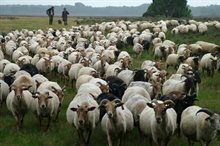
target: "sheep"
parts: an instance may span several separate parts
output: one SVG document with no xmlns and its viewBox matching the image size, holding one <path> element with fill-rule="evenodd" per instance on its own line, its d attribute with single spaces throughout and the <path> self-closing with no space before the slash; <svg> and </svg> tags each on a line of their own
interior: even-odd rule
<svg viewBox="0 0 220 146">
<path fill-rule="evenodd" d="M 178 67 L 180 63 L 184 63 L 182 62 L 186 59 L 185 58 L 183 55 L 175 54 L 170 54 L 167 56 L 166 63 L 166 68 L 168 69 L 169 66 L 174 66 L 175 69 L 177 69 L 177 65 Z"/>
<path fill-rule="evenodd" d="M 176 128 L 176 120 L 177 116 L 176 113 L 172 107 L 174 106 L 174 103 L 170 100 L 163 101 L 157 100 L 155 100 L 155 101 L 147 103 L 148 107 L 147 105 L 144 110 L 143 110 L 140 115 L 140 119 L 139 126 L 140 124 L 140 129 L 142 133 L 150 138 L 150 145 L 152 145 L 152 138 L 154 142 L 155 143 L 159 146 L 163 145 L 167 146 L 169 141 L 171 137 L 174 133 Z"/>
<path fill-rule="evenodd" d="M 205 23 L 201 23 L 198 25 L 198 29 L 199 33 L 202 33 L 203 34 L 208 31 L 208 29 L 207 25 L 203 24 Z"/>
<path fill-rule="evenodd" d="M 19 57 L 16 62 L 16 65 L 17 63 L 20 67 L 21 66 L 25 64 L 30 64 L 32 59 L 32 57 L 27 55 L 26 55 Z"/>
<path fill-rule="evenodd" d="M 204 53 L 213 53 L 220 50 L 220 46 L 213 43 L 211 43 L 203 41 L 197 41 L 196 44 L 200 45 L 202 49 L 201 51 Z"/>
<path fill-rule="evenodd" d="M 12 63 L 10 61 L 6 59 L 2 59 L 1 61 L 0 59 L 0 72 L 4 72 L 3 71 L 5 67 L 8 63 Z"/>
<path fill-rule="evenodd" d="M 151 102 L 143 96 L 139 94 L 135 94 L 137 95 L 134 95 L 125 102 L 124 104 L 131 112 L 133 116 L 134 122 L 135 124 L 139 124 L 139 117 L 141 113 L 147 105 L 146 103 L 149 102 Z"/>
<path fill-rule="evenodd" d="M 217 57 L 216 57 L 212 54 L 210 53 L 205 54 L 201 59 L 200 64 L 199 68 L 200 66 L 200 69 L 202 69 L 203 74 L 206 69 L 208 76 L 213 76 L 214 74 L 215 69 L 217 69 Z"/>
<path fill-rule="evenodd" d="M 52 59 L 48 58 L 44 57 L 45 58 L 41 58 L 36 64 L 36 66 L 39 71 L 40 72 L 45 74 L 46 73 L 50 72 L 54 70 L 55 64 L 50 60 Z"/>
<path fill-rule="evenodd" d="M 110 76 L 105 79 L 109 86 L 109 93 L 111 93 L 120 99 L 121 99 L 123 95 L 125 90 L 126 90 L 127 86 L 125 82 L 116 76 Z"/>
<path fill-rule="evenodd" d="M 77 78 L 75 86 L 77 90 L 78 90 L 81 85 L 85 83 L 88 83 L 91 79 L 95 78 L 93 76 L 89 75 L 82 75 L 78 78 Z"/>
<path fill-rule="evenodd" d="M 220 118 L 220 116 L 217 114 L 207 109 L 202 108 L 198 106 L 190 106 L 183 111 L 181 118 L 182 119 L 180 125 L 181 130 L 183 134 L 188 140 L 188 144 L 189 146 L 193 146 L 195 141 L 199 141 L 202 146 L 209 146 L 211 140 L 215 138 L 217 131 L 220 127 L 220 122 L 219 124 Z"/>
<path fill-rule="evenodd" d="M 132 80 L 133 82 L 134 72 L 131 70 L 125 69 L 127 70 L 123 70 L 119 73 L 118 73 L 117 77 L 123 80 L 127 85 L 128 86 L 129 85 Z"/>
<path fill-rule="evenodd" d="M 3 103 L 6 99 L 9 93 L 9 87 L 7 83 L 6 83 L 2 80 L 0 80 L 0 108 L 1 108 Z"/>
<path fill-rule="evenodd" d="M 106 113 L 102 119 L 101 124 L 101 126 L 104 132 L 106 133 L 109 146 L 116 145 L 118 146 L 119 145 L 122 143 L 122 139 L 126 133 L 130 132 L 133 128 L 134 123 L 133 122 L 133 118 L 132 114 L 128 109 L 126 106 L 125 107 L 121 101 L 122 100 L 117 99 L 110 101 L 106 99 L 102 100 L 99 106 L 100 108 L 104 108 L 106 109 Z M 115 145 L 114 143 L 115 141 Z M 113 139 L 114 138 L 116 139 Z"/>
<path fill-rule="evenodd" d="M 135 43 L 133 47 L 133 51 L 137 54 L 136 55 L 142 56 L 141 55 L 143 51 L 143 46 L 141 44 L 137 43 Z"/>
<path fill-rule="evenodd" d="M 197 70 L 199 69 L 199 63 L 200 65 L 199 58 L 198 56 L 191 56 L 193 57 L 188 57 L 185 61 L 185 63 L 192 67 L 192 69 Z"/>
<path fill-rule="evenodd" d="M 44 83 L 43 81 L 37 89 L 37 91 L 41 91 L 42 90 L 47 89 L 55 93 L 58 97 L 60 102 L 60 107 L 63 101 L 64 97 L 65 86 L 64 86 L 61 88 L 59 84 L 57 82 L 49 81 L 45 81 Z"/>
<path fill-rule="evenodd" d="M 20 70 L 23 70 L 27 72 L 32 76 L 33 76 L 39 73 L 39 72 L 35 65 L 31 64 L 23 64 L 20 68 Z"/>
<path fill-rule="evenodd" d="M 94 68 L 90 67 L 81 67 L 83 68 L 79 68 L 81 69 L 79 70 L 77 78 L 78 78 L 82 75 L 86 75 L 84 74 L 90 75 L 94 77 L 98 77 L 99 76 L 98 73 Z"/>
<path fill-rule="evenodd" d="M 143 96 L 150 101 L 151 99 L 151 98 L 148 92 L 142 87 L 133 86 L 135 87 L 130 87 L 126 89 L 123 96 L 122 97 L 122 102 L 124 103 L 130 98 L 134 95 L 139 94 Z"/>
<path fill-rule="evenodd" d="M 34 93 L 33 98 L 31 101 L 31 108 L 32 112 L 36 114 L 38 118 L 40 123 L 40 127 L 42 126 L 42 122 L 43 118 L 47 118 L 48 119 L 48 123 L 47 123 L 45 131 L 47 131 L 49 128 L 51 119 L 57 117 L 59 105 L 60 104 L 59 99 L 57 95 L 51 91 L 47 89 L 42 90 Z"/>
<path fill-rule="evenodd" d="M 119 67 L 119 66 L 114 64 L 110 64 L 107 69 L 106 71 L 105 78 L 109 77 L 110 76 L 117 76 L 120 71 L 121 71 L 121 67 Z"/>
<path fill-rule="evenodd" d="M 185 74 L 190 71 L 192 71 L 192 67 L 189 65 L 185 63 L 181 63 L 179 66 L 179 67 L 176 72 L 176 74 Z"/>
<path fill-rule="evenodd" d="M 180 81 L 179 79 L 172 78 L 172 77 L 164 82 L 162 89 L 162 93 L 165 95 L 170 93 L 174 91 L 176 91 L 187 94 L 187 95 L 191 95 L 196 92 L 196 84 L 194 80 L 194 77 L 193 76 L 185 75 L 181 75 Z"/>
<path fill-rule="evenodd" d="M 17 76 L 17 77 L 12 84 L 13 87 L 13 85 L 16 86 L 25 86 L 29 87 L 29 91 L 32 93 L 36 92 L 37 88 L 35 80 L 33 80 L 33 78 L 29 75 L 27 75 L 23 73 L 21 75 Z"/>
<path fill-rule="evenodd" d="M 95 85 L 91 83 L 85 83 L 83 84 L 79 87 L 79 88 L 77 92 L 78 94 L 81 93 L 89 93 L 94 96 L 92 97 L 95 99 L 96 99 L 98 95 L 102 93 L 101 89 L 96 85 Z"/>
<path fill-rule="evenodd" d="M 78 78 L 78 74 L 79 70 L 84 66 L 80 63 L 75 63 L 77 64 L 72 64 L 72 65 L 69 70 L 68 75 L 70 80 L 72 84 L 72 88 L 73 86 L 73 80 L 76 80 Z"/>
<path fill-rule="evenodd" d="M 109 92 L 109 87 L 108 83 L 104 80 L 99 78 L 93 78 L 88 82 L 96 85 L 101 89 L 102 93 L 107 92 Z"/>
<path fill-rule="evenodd" d="M 16 120 L 16 126 L 17 130 L 19 130 L 21 129 L 23 124 L 23 120 L 25 115 L 28 111 L 30 107 L 32 96 L 32 94 L 28 91 L 27 91 L 30 87 L 31 86 L 12 85 L 11 87 L 11 91 L 8 95 L 6 99 L 6 103 L 8 110 L 12 113 Z"/>
<path fill-rule="evenodd" d="M 3 71 L 4 75 L 10 75 L 15 73 L 20 70 L 20 68 L 17 64 L 13 63 L 8 63 L 7 65 L 6 63 L 4 70 Z"/>
<path fill-rule="evenodd" d="M 97 61 L 93 66 L 94 69 L 98 72 L 99 72 L 100 76 L 103 77 L 109 65 L 106 61 L 104 57 L 102 56 L 100 56 L 100 60 Z"/>
<path fill-rule="evenodd" d="M 180 129 L 181 115 L 184 110 L 188 107 L 194 105 L 194 102 L 199 99 L 195 98 L 197 97 L 196 93 L 195 93 L 191 95 L 187 95 L 183 93 L 176 91 L 178 92 L 172 92 L 166 95 L 161 96 L 159 99 L 163 101 L 168 100 L 172 100 L 175 104 L 173 108 L 176 111 L 177 115 L 177 128 L 178 136 L 180 136 Z"/>
<path fill-rule="evenodd" d="M 32 77 L 35 81 L 37 86 L 37 89 L 40 85 L 42 83 L 46 81 L 49 81 L 46 77 L 40 74 L 36 74 Z"/>
<path fill-rule="evenodd" d="M 68 123 L 76 128 L 79 138 L 81 145 L 89 145 L 90 138 L 93 128 L 94 130 L 99 120 L 99 114 L 98 105 L 97 103 L 92 97 L 89 93 L 80 93 L 82 94 L 77 94 L 70 103 L 66 112 L 66 115 Z"/>
</svg>

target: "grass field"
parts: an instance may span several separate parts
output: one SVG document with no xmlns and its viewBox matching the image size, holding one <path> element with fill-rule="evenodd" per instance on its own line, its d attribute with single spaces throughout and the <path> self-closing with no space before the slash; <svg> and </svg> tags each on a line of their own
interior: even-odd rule
<svg viewBox="0 0 220 146">
<path fill-rule="evenodd" d="M 10 113 L 5 104 L 0 110 L 0 146 L 74 146 L 79 145 L 77 134 L 74 128 L 67 123 L 66 116 L 66 111 L 69 104 L 77 91 L 73 88 L 67 86 L 65 97 L 61 112 L 59 118 L 57 122 L 52 122 L 51 126 L 48 132 L 44 132 L 40 130 L 38 121 L 32 113 L 29 113 L 25 116 L 23 128 L 21 131 L 17 132 L 15 126 L 15 120 L 11 113 Z M 219 84 L 220 74 L 216 71 L 214 77 L 206 77 L 206 75 L 202 75 L 202 82 L 200 86 L 198 98 L 200 100 L 195 103 L 200 106 L 209 108 L 216 112 L 220 112 L 220 82 Z M 45 30 L 51 27 L 59 29 L 65 26 L 56 24 L 49 26 L 47 17 L 5 17 L 1 16 L 0 19 L 0 34 L 4 32 L 5 33 L 15 29 L 21 30 L 22 28 L 26 28 L 32 30 L 42 29 Z M 213 27 L 209 27 L 209 32 L 203 35 L 198 33 L 180 34 L 173 37 L 168 31 L 167 35 L 167 39 L 173 40 L 175 43 L 180 44 L 184 43 L 188 44 L 196 42 L 197 40 L 201 40 L 211 42 L 220 45 L 220 30 L 217 30 Z M 107 145 L 107 140 L 105 135 L 102 131 L 99 125 L 95 130 L 92 135 L 91 142 L 90 146 L 102 146 Z M 128 138 L 126 138 L 126 146 L 141 146 L 148 145 L 148 143 L 140 137 L 136 127 Z M 133 64 L 134 68 L 139 68 L 141 64 L 144 60 L 153 58 L 152 52 L 145 52 L 137 59 L 133 53 L 130 47 L 124 49 L 127 51 L 133 56 Z M 175 135 L 168 145 L 173 146 L 186 146 L 187 142 L 185 138 L 177 138 Z M 211 142 L 210 146 L 220 146 L 220 136 L 218 136 Z M 69 24 L 66 28 L 70 28 L 72 25 L 76 25 L 76 18 L 70 16 Z M 63 83 L 59 76 L 54 77 L 47 77 L 51 80 L 56 81 L 63 87 Z M 174 71 L 170 68 L 167 72 L 171 73 Z M 96 21 L 91 20 L 87 20 L 88 23 Z M 56 17 L 55 22 L 60 18 Z M 200 145 L 197 142 L 196 146 Z"/>
</svg>

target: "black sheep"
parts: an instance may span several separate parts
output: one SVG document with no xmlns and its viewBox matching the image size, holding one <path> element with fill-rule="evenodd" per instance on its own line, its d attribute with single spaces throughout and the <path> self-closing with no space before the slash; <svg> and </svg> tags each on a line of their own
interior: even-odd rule
<svg viewBox="0 0 220 146">
<path fill-rule="evenodd" d="M 39 72 L 35 65 L 31 64 L 25 64 L 21 66 L 20 70 L 24 70 L 30 74 L 31 76 L 35 76 L 34 75 L 39 73 Z"/>
</svg>

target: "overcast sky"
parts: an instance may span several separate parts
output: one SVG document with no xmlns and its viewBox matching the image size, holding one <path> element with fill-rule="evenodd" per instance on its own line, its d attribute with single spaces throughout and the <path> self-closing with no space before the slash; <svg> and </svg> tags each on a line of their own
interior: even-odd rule
<svg viewBox="0 0 220 146">
<path fill-rule="evenodd" d="M 92 6 L 95 7 L 114 6 L 136 6 L 140 5 L 144 3 L 150 3 L 153 1 L 151 0 L 79 0 L 81 1 L 77 0 L 0 0 L 0 5 L 14 4 L 29 5 L 63 5 L 73 5 L 77 2 L 80 2 L 86 5 Z M 193 6 L 205 6 L 213 4 L 217 4 L 220 5 L 220 0 L 188 0 L 188 5 Z"/>
</svg>

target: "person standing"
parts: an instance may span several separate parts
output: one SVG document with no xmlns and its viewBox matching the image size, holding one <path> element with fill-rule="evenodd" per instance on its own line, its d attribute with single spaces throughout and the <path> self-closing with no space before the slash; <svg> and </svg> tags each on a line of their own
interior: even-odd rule
<svg viewBox="0 0 220 146">
<path fill-rule="evenodd" d="M 67 8 L 64 8 L 62 14 L 62 18 L 65 26 L 66 24 L 67 26 L 67 17 L 69 14 L 69 12 L 65 9 Z"/>
<path fill-rule="evenodd" d="M 51 8 L 47 9 L 47 11 L 46 12 L 49 17 L 49 25 L 52 25 L 53 21 L 54 11 L 54 7 L 52 6 Z"/>
</svg>

